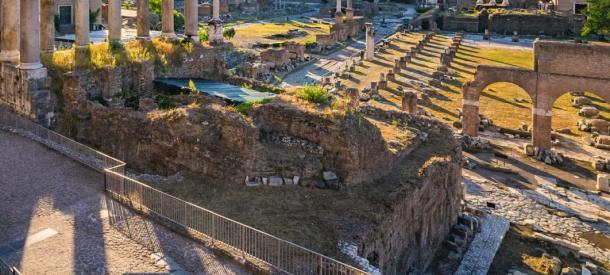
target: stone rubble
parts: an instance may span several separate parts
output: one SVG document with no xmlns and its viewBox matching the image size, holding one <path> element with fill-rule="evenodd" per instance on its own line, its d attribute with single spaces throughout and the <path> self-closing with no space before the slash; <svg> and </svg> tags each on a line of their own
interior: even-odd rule
<svg viewBox="0 0 610 275">
<path fill-rule="evenodd" d="M 541 149 L 530 144 L 524 144 L 524 153 L 528 156 L 532 157 L 549 165 L 560 165 L 564 163 L 565 157 L 560 153 L 553 149 L 547 150 Z"/>
<path fill-rule="evenodd" d="M 455 137 L 461 145 L 463 150 L 472 150 L 481 151 L 488 150 L 491 146 L 491 144 L 489 140 L 482 137 L 473 137 L 466 135 L 462 135 L 456 134 Z"/>
</svg>

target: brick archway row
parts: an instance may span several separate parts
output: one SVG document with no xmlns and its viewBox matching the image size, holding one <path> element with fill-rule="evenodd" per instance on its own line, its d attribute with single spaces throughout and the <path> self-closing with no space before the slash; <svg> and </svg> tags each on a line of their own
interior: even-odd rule
<svg viewBox="0 0 610 275">
<path fill-rule="evenodd" d="M 532 143 L 536 148 L 551 149 L 551 124 L 553 103 L 562 95 L 570 91 L 590 91 L 602 97 L 606 102 L 610 102 L 610 79 L 605 79 L 566 75 L 542 73 L 520 68 L 484 65 L 478 65 L 474 80 L 465 83 L 463 87 L 463 112 L 462 122 L 464 134 L 472 136 L 478 135 L 479 123 L 479 100 L 481 92 L 489 85 L 499 82 L 507 82 L 515 84 L 525 90 L 532 100 Z"/>
</svg>

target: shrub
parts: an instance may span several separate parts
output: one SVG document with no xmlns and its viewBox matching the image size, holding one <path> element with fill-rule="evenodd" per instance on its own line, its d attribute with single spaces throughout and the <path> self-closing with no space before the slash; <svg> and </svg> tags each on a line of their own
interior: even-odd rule
<svg viewBox="0 0 610 275">
<path fill-rule="evenodd" d="M 224 38 L 229 40 L 233 38 L 235 36 L 236 32 L 234 28 L 233 27 L 229 27 L 224 29 L 222 34 Z"/>
<path fill-rule="evenodd" d="M 206 28 L 200 28 L 199 33 L 198 31 L 199 38 L 201 42 L 206 42 L 210 39 L 209 38 L 208 32 Z"/>
<path fill-rule="evenodd" d="M 245 115 L 247 114 L 248 110 L 250 110 L 252 107 L 265 104 L 270 102 L 272 100 L 270 99 L 264 99 L 262 100 L 248 101 L 240 103 L 235 107 L 236 111 L 237 111 Z"/>
<path fill-rule="evenodd" d="M 196 95 L 200 92 L 199 91 L 197 87 L 192 79 L 190 79 L 188 84 L 188 88 L 189 90 L 191 95 Z"/>
<path fill-rule="evenodd" d="M 298 94 L 298 96 L 302 99 L 313 103 L 326 104 L 329 102 L 330 96 L 326 90 L 320 86 L 308 85 L 307 84 Z"/>
<path fill-rule="evenodd" d="M 419 14 L 424 13 L 432 9 L 432 7 L 424 6 L 418 6 L 420 7 L 416 7 L 416 12 Z"/>
<path fill-rule="evenodd" d="M 157 96 L 156 95 L 155 101 L 157 102 L 158 106 L 159 109 L 163 109 L 165 110 L 174 108 L 174 101 L 172 97 L 171 96 L 163 95 L 162 94 Z"/>
</svg>

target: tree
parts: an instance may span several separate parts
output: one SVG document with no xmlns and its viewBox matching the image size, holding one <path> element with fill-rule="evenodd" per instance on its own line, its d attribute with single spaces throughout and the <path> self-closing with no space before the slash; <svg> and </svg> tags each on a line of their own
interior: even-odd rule
<svg viewBox="0 0 610 275">
<path fill-rule="evenodd" d="M 96 9 L 95 11 L 90 11 L 89 14 L 89 30 L 92 31 L 95 24 L 97 23 L 100 12 L 100 9 Z"/>
<path fill-rule="evenodd" d="M 586 16 L 586 21 L 582 30 L 582 35 L 587 36 L 590 34 L 596 34 L 601 36 L 605 36 L 610 35 L 610 0 L 588 0 L 587 6 L 582 13 Z"/>
<path fill-rule="evenodd" d="M 229 40 L 233 38 L 235 36 L 236 32 L 234 28 L 232 27 L 228 28 L 225 28 L 222 33 L 223 37 Z"/>
</svg>

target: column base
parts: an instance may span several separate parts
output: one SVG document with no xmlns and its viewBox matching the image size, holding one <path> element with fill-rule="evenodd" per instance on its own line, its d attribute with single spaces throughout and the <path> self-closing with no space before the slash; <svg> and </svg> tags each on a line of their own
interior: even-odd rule
<svg viewBox="0 0 610 275">
<path fill-rule="evenodd" d="M 209 22 L 208 27 L 208 39 L 210 44 L 215 45 L 221 44 L 224 43 L 222 34 L 223 30 L 222 21 L 218 19 L 213 19 Z"/>
<path fill-rule="evenodd" d="M 33 63 L 20 63 L 18 66 L 19 69 L 24 70 L 35 70 L 43 68 L 43 65 L 39 62 L 35 62 Z"/>
<path fill-rule="evenodd" d="M 348 21 L 352 21 L 354 16 L 354 12 L 353 9 L 349 8 L 347 8 L 346 11 L 346 20 Z"/>
<path fill-rule="evenodd" d="M 339 11 L 335 13 L 335 23 L 338 24 L 342 24 L 343 22 L 343 18 L 344 14 L 340 11 Z"/>
<path fill-rule="evenodd" d="M 185 35 L 187 39 L 191 41 L 192 43 L 197 44 L 200 42 L 199 36 L 197 35 Z"/>
<path fill-rule="evenodd" d="M 142 41 L 150 41 L 152 40 L 151 36 L 137 36 L 136 39 Z"/>
<path fill-rule="evenodd" d="M 18 51 L 1 51 L 0 54 L 0 62 L 7 62 L 15 64 L 18 64 L 19 62 L 20 56 L 20 52 Z"/>
<path fill-rule="evenodd" d="M 177 39 L 177 36 L 175 32 L 163 32 L 161 35 L 162 38 L 169 39 Z"/>
</svg>

